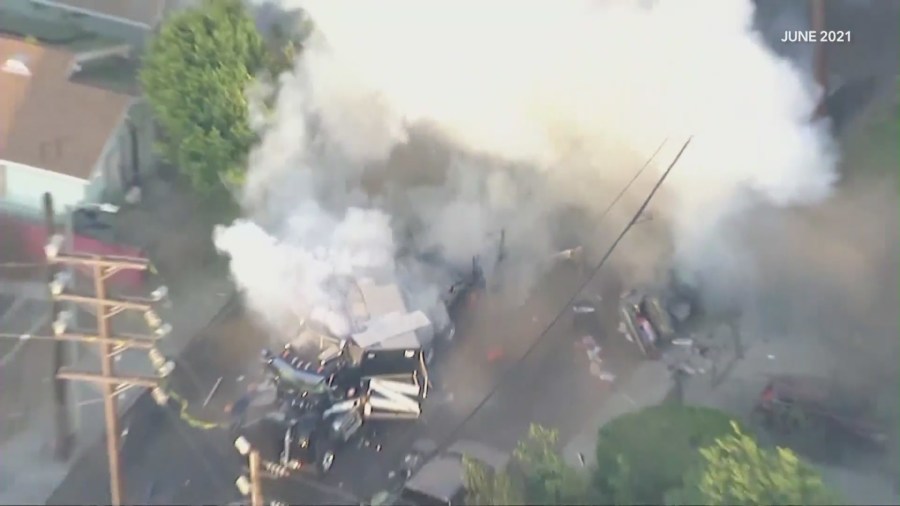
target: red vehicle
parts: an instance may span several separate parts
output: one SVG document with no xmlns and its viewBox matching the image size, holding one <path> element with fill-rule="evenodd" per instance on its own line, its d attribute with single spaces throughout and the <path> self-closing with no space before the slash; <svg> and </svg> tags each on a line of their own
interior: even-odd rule
<svg viewBox="0 0 900 506">
<path fill-rule="evenodd" d="M 769 382 L 763 391 L 756 407 L 757 412 L 763 415 L 771 428 L 782 431 L 791 431 L 813 425 L 824 430 L 827 434 L 848 436 L 855 440 L 880 447 L 886 443 L 888 438 L 885 430 L 871 418 L 874 408 L 870 397 L 863 392 L 852 392 L 839 387 L 827 379 L 812 376 L 780 375 L 771 377 Z"/>
<path fill-rule="evenodd" d="M 39 220 L 31 220 L 8 214 L 0 214 L 0 229 L 3 233 L 0 241 L 13 241 L 16 247 L 15 260 L 41 262 L 45 261 L 44 248 L 48 240 L 45 228 Z M 73 252 L 106 255 L 142 258 L 147 258 L 146 253 L 139 247 L 115 242 L 91 233 L 88 228 L 78 226 L 77 221 L 73 238 Z M 139 290 L 143 289 L 148 272 L 129 270 L 123 270 L 110 277 L 111 283 L 129 291 Z"/>
</svg>

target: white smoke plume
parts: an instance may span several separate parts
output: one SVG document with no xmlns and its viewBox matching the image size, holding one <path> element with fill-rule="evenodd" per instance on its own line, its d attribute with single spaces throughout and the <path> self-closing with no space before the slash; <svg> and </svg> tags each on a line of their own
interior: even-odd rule
<svg viewBox="0 0 900 506">
<path fill-rule="evenodd" d="M 753 7 L 750 0 L 609 1 L 413 0 L 352 1 L 348 0 L 280 0 L 283 9 L 303 8 L 316 25 L 292 71 L 280 77 L 277 103 L 251 160 L 246 191 L 247 207 L 263 229 L 242 221 L 218 233 L 217 246 L 232 257 L 232 272 L 254 308 L 282 316 L 310 313 L 315 306 L 334 307 L 336 294 L 328 288 L 328 276 L 391 261 L 408 242 L 404 234 L 412 229 L 417 249 L 440 247 L 457 268 L 479 253 L 505 228 L 510 261 L 500 281 L 519 280 L 525 288 L 540 271 L 541 260 L 559 244 L 557 219 L 561 210 L 575 207 L 594 217 L 665 138 L 670 141 L 653 166 L 658 176 L 689 134 L 694 139 L 665 186 L 653 212 L 666 219 L 678 257 L 691 268 L 703 268 L 733 254 L 710 247 L 730 218 L 756 205 L 789 206 L 815 202 L 827 196 L 835 180 L 834 157 L 823 125 L 809 122 L 819 91 L 787 61 L 772 54 L 752 30 Z M 370 230 L 359 226 L 368 219 L 379 223 Z"/>
</svg>

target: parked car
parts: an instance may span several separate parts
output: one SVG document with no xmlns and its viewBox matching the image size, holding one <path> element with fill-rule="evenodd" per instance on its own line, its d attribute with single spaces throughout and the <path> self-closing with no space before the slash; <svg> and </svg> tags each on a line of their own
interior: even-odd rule
<svg viewBox="0 0 900 506">
<path fill-rule="evenodd" d="M 644 355 L 653 357 L 657 355 L 660 346 L 671 341 L 675 336 L 675 330 L 671 315 L 659 297 L 645 293 L 639 290 L 631 290 L 623 295 L 620 302 L 620 313 L 626 337 L 630 341 L 636 344 Z"/>
<path fill-rule="evenodd" d="M 761 394 L 755 410 L 763 415 L 769 427 L 780 432 L 799 430 L 812 426 L 825 431 L 826 435 L 841 436 L 879 447 L 883 446 L 888 440 L 887 430 L 872 418 L 875 408 L 871 397 L 864 392 L 855 392 L 841 387 L 832 381 L 822 377 L 791 375 L 772 376 Z"/>
<path fill-rule="evenodd" d="M 78 253 L 131 257 L 144 259 L 148 258 L 147 252 L 138 246 L 116 242 L 110 233 L 103 233 L 111 230 L 108 223 L 98 221 L 97 217 L 91 222 L 90 214 L 77 213 L 73 219 L 72 251 Z M 26 218 L 6 213 L 0 213 L 0 229 L 11 237 L 15 238 L 18 258 L 34 261 L 44 261 L 44 247 L 48 240 L 46 228 L 39 218 Z M 148 284 L 148 276 L 155 273 L 127 269 L 114 273 L 109 279 L 112 285 L 133 292 L 143 291 Z"/>
</svg>

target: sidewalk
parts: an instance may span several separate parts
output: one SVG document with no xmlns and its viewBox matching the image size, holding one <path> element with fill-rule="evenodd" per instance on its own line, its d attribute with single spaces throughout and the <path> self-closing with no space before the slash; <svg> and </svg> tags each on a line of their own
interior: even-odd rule
<svg viewBox="0 0 900 506">
<path fill-rule="evenodd" d="M 176 357 L 203 328 L 233 300 L 234 290 L 224 268 L 225 264 L 217 259 L 211 238 L 215 215 L 205 212 L 188 192 L 182 191 L 163 181 L 146 181 L 142 203 L 132 207 L 125 206 L 116 217 L 117 234 L 122 241 L 145 248 L 159 273 L 158 280 L 168 286 L 171 304 L 159 310 L 160 316 L 174 328 L 160 347 L 165 354 Z M 104 432 L 102 402 L 96 389 L 88 383 L 72 384 L 71 396 L 73 404 L 81 403 L 80 407 L 74 408 L 73 429 L 76 433 L 76 447 L 69 465 L 54 462 L 52 455 L 53 434 L 48 384 L 45 404 L 26 432 L 0 447 L 0 504 L 27 504 L 44 503 L 63 479 L 72 465 L 78 465 L 80 456 L 85 449 L 97 443 Z M 125 374 L 153 374 L 146 354 L 131 350 L 122 354 L 115 364 L 118 371 Z M 69 367 L 73 369 L 94 371 L 99 369 L 99 360 L 91 347 L 81 347 L 81 356 Z M 120 413 L 126 412 L 142 393 L 143 389 L 133 388 L 124 393 L 119 402 Z M 32 380 L 46 385 L 47 377 Z"/>
<path fill-rule="evenodd" d="M 563 449 L 563 458 L 570 465 L 577 468 L 583 467 L 579 454 L 584 455 L 584 466 L 591 466 L 595 461 L 595 453 L 596 441 L 599 428 L 619 416 L 661 403 L 673 389 L 674 385 L 671 374 L 666 364 L 660 361 L 646 361 L 641 364 L 616 391 L 611 397 L 584 426 L 583 430 L 566 444 Z"/>
</svg>

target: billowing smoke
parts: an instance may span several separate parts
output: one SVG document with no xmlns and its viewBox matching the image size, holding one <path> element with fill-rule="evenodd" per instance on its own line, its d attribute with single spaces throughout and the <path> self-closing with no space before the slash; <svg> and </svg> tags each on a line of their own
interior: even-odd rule
<svg viewBox="0 0 900 506">
<path fill-rule="evenodd" d="M 508 258 L 486 268 L 499 284 L 526 292 L 554 250 L 572 245 L 568 233 L 590 243 L 586 230 L 596 232 L 598 213 L 665 139 L 669 140 L 652 165 L 650 176 L 658 176 L 688 136 L 694 138 L 654 205 L 653 214 L 667 225 L 676 256 L 685 267 L 696 270 L 741 263 L 738 253 L 718 246 L 721 231 L 742 212 L 759 205 L 786 206 L 816 202 L 828 195 L 835 180 L 834 160 L 823 125 L 809 122 L 819 92 L 788 62 L 771 53 L 752 30 L 753 5 L 749 0 L 639 1 L 384 0 L 379 2 L 280 0 L 281 8 L 304 8 L 316 25 L 292 71 L 280 77 L 274 109 L 257 111 L 263 138 L 252 156 L 245 193 L 246 208 L 257 225 L 242 221 L 217 232 L 217 246 L 232 257 L 232 272 L 252 305 L 280 326 L 281 320 L 323 313 L 337 329 L 340 295 L 330 280 L 378 267 L 416 286 L 418 275 L 442 280 L 442 267 L 430 268 L 406 254 L 438 250 L 449 268 L 464 269 L 476 255 L 489 264 L 499 236 L 503 238 Z M 575 225 L 572 210 L 589 226 Z"/>
</svg>

